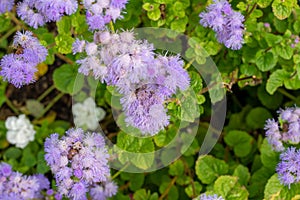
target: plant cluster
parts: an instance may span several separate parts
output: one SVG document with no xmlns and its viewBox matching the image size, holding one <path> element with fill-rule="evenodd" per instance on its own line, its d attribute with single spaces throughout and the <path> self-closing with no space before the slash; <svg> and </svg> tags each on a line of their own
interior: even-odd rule
<svg viewBox="0 0 300 200">
<path fill-rule="evenodd" d="M 143 0 L 139 1 L 129 0 L 0 0 L 0 199 L 76 199 L 157 200 L 170 199 L 221 200 L 298 199 L 300 191 L 300 46 L 299 42 L 300 24 L 300 9 L 298 0 Z"/>
</svg>

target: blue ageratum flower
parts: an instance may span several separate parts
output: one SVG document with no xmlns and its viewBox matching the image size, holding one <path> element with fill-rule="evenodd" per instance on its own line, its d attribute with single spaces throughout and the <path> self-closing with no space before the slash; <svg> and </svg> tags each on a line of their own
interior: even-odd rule
<svg viewBox="0 0 300 200">
<path fill-rule="evenodd" d="M 106 24 L 107 24 L 112 21 L 114 22 L 118 19 L 121 19 L 122 17 L 121 13 L 124 8 L 125 8 L 128 1 L 126 0 L 95 0 L 97 1 L 84 0 L 83 3 L 84 6 L 87 11 L 86 12 L 86 17 L 87 23 L 89 26 L 90 30 L 104 30 Z"/>
<path fill-rule="evenodd" d="M 56 21 L 60 20 L 62 16 L 66 15 L 70 15 L 76 12 L 77 8 L 78 8 L 78 4 L 77 0 L 58 0 L 54 1 L 42 0 L 22 0 L 24 1 L 18 3 L 17 6 L 17 12 L 18 16 L 30 26 L 36 29 L 40 26 L 42 26 L 47 22 Z"/>
<path fill-rule="evenodd" d="M 218 194 L 209 195 L 204 193 L 200 195 L 197 199 L 198 200 L 223 200 L 225 199 L 221 196 L 216 195 Z"/>
<path fill-rule="evenodd" d="M 2 14 L 8 11 L 11 11 L 14 5 L 14 0 L 1 0 L 0 7 L 0 14 Z"/>
<path fill-rule="evenodd" d="M 50 183 L 49 181 L 44 175 L 40 174 L 29 176 L 24 175 L 18 172 L 13 171 L 11 166 L 7 163 L 1 162 L 0 165 L 0 199 L 3 200 L 16 200 L 35 199 L 42 198 L 42 190 L 48 190 L 50 187 Z"/>
<path fill-rule="evenodd" d="M 278 172 L 278 177 L 280 181 L 282 184 L 287 186 L 290 187 L 290 185 L 294 183 L 298 183 L 300 180 L 300 164 L 299 166 L 300 160 L 300 152 L 299 148 L 298 150 L 294 147 L 290 147 L 285 151 L 280 154 L 280 161 L 277 166 L 276 169 L 277 174 Z"/>
<path fill-rule="evenodd" d="M 110 169 L 108 165 L 108 161 L 109 155 L 105 146 L 104 138 L 99 133 L 86 133 L 81 129 L 69 129 L 66 133 L 66 135 L 61 138 L 55 133 L 51 135 L 46 140 L 44 144 L 45 150 L 45 159 L 54 174 L 58 189 L 58 193 L 72 199 L 87 199 L 88 192 L 93 199 L 105 199 L 116 194 L 117 190 L 117 186 L 110 180 Z"/>
<path fill-rule="evenodd" d="M 126 117 L 125 122 L 130 125 L 139 129 L 143 135 L 154 135 L 165 128 L 169 123 L 169 117 L 164 103 L 179 90 L 186 90 L 190 84 L 190 78 L 187 72 L 183 67 L 184 63 L 180 56 L 163 56 L 155 53 L 153 44 L 148 43 L 148 41 L 135 39 L 133 32 L 127 31 L 112 34 L 107 31 L 99 31 L 94 34 L 94 41 L 90 43 L 85 41 L 76 40 L 73 45 L 73 53 L 85 53 L 86 57 L 76 61 L 80 65 L 79 72 L 87 76 L 91 75 L 110 86 L 114 86 L 123 97 L 121 99 L 121 104 Z"/>
<path fill-rule="evenodd" d="M 278 112 L 279 114 L 278 121 L 275 121 L 275 119 L 269 119 L 267 120 L 265 125 L 266 135 L 268 142 L 272 147 L 273 150 L 277 152 L 281 152 L 285 150 L 284 144 L 290 144 L 295 145 L 300 143 L 300 108 L 296 107 L 290 107 L 288 108 L 279 110 Z"/>
<path fill-rule="evenodd" d="M 13 46 L 16 50 L 16 52 L 11 54 L 6 55 L 1 59 L 0 64 L 1 69 L 0 71 L 0 75 L 4 77 L 2 78 L 16 86 L 18 89 L 24 85 L 29 84 L 35 81 L 34 75 L 37 70 L 36 66 L 45 60 L 48 53 L 47 49 L 41 45 L 37 38 L 34 37 L 32 32 L 28 31 L 22 33 L 18 31 L 14 37 Z"/>
<path fill-rule="evenodd" d="M 245 17 L 239 12 L 232 10 L 231 6 L 227 0 L 214 0 L 214 3 L 208 6 L 206 11 L 199 14 L 200 19 L 200 23 L 202 26 L 211 28 L 215 31 L 218 42 L 222 43 L 228 48 L 235 50 L 239 50 L 244 42 L 243 38 L 244 26 L 243 22 Z"/>
</svg>

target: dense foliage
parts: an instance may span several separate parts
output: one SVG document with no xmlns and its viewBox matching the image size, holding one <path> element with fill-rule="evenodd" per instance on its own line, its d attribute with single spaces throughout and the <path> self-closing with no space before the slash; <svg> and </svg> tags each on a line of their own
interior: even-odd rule
<svg viewBox="0 0 300 200">
<path fill-rule="evenodd" d="M 0 199 L 93 199 L 142 200 L 183 199 L 217 200 L 300 199 L 300 107 L 300 54 L 300 8 L 297 0 L 255 0 L 245 1 L 229 0 L 100 0 L 26 0 L 20 1 L 0 0 Z"/>
</svg>

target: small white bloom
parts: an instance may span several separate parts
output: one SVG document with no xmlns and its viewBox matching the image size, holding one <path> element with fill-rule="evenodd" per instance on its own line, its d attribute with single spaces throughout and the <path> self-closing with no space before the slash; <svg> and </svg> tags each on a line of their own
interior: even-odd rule
<svg viewBox="0 0 300 200">
<path fill-rule="evenodd" d="M 84 126 L 91 130 L 95 130 L 98 126 L 99 125 L 98 122 L 102 120 L 105 116 L 106 113 L 105 112 L 101 107 L 96 107 L 95 100 L 94 102 L 93 98 L 89 97 L 82 103 L 77 103 L 72 106 L 72 110 L 74 117 L 74 122 L 76 126 L 84 128 Z"/>
<path fill-rule="evenodd" d="M 29 142 L 34 140 L 35 130 L 34 131 L 33 126 L 30 122 L 25 116 L 24 114 L 23 114 L 18 117 L 18 118 L 14 116 L 10 117 L 9 116 L 5 122 L 5 125 L 8 130 L 6 134 L 6 137 L 9 143 L 14 144 L 17 146 L 15 147 L 24 148 Z"/>
</svg>

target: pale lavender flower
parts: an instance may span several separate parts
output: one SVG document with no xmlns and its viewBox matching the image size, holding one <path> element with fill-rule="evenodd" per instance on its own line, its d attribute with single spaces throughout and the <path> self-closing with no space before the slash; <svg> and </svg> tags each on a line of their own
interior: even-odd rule
<svg viewBox="0 0 300 200">
<path fill-rule="evenodd" d="M 297 107 L 289 107 L 291 108 L 281 109 L 278 111 L 279 115 L 279 119 L 277 120 L 280 121 L 276 123 L 274 119 L 270 119 L 266 121 L 265 129 L 266 131 L 266 135 L 269 143 L 275 151 L 282 151 L 285 149 L 284 144 L 299 144 L 300 142 L 300 109 Z"/>
<path fill-rule="evenodd" d="M 86 13 L 86 17 L 88 25 L 91 30 L 104 30 L 106 24 L 107 24 L 112 21 L 114 22 L 118 19 L 121 19 L 122 17 L 121 13 L 122 11 L 125 7 L 127 3 L 127 0 L 97 0 L 93 1 L 87 0 L 83 0 L 83 4 L 87 11 Z"/>
<path fill-rule="evenodd" d="M 18 3 L 17 6 L 17 13 L 20 18 L 26 23 L 30 26 L 36 29 L 40 26 L 43 26 L 46 22 L 47 19 L 46 18 L 43 14 L 39 13 L 35 8 L 37 1 L 25 0 L 23 1 Z"/>
<path fill-rule="evenodd" d="M 6 55 L 2 58 L 0 63 L 1 69 L 0 74 L 4 79 L 13 84 L 18 88 L 24 85 L 31 83 L 35 81 L 34 75 L 37 70 L 36 66 L 45 60 L 48 53 L 47 49 L 39 43 L 38 39 L 33 36 L 32 32 L 28 31 L 22 33 L 18 31 L 14 37 L 13 47 L 17 49 L 21 49 L 21 52 L 17 52 L 14 54 L 10 54 Z"/>
<path fill-rule="evenodd" d="M 2 14 L 8 11 L 11 11 L 14 5 L 14 0 L 1 0 L 0 7 L 0 14 Z"/>
<path fill-rule="evenodd" d="M 266 122 L 265 128 L 266 132 L 266 136 L 269 144 L 272 146 L 272 149 L 278 152 L 285 150 L 283 145 L 281 132 L 280 132 L 278 123 L 273 119 L 268 119 Z"/>
<path fill-rule="evenodd" d="M 127 124 L 135 127 L 141 130 L 142 134 L 149 134 L 153 135 L 157 133 L 169 124 L 169 118 L 164 102 L 179 90 L 186 90 L 190 83 L 190 79 L 188 73 L 183 67 L 184 63 L 179 56 L 162 56 L 155 53 L 153 44 L 149 44 L 146 40 L 136 40 L 132 31 L 125 31 L 118 34 L 111 34 L 105 30 L 94 34 L 94 42 L 85 46 L 85 52 L 88 56 L 76 62 L 80 65 L 79 72 L 87 76 L 91 75 L 95 78 L 100 80 L 111 86 L 115 86 L 118 92 L 122 94 L 121 103 L 126 116 L 125 120 Z"/>
<path fill-rule="evenodd" d="M 203 12 L 199 14 L 200 20 L 200 24 L 206 27 L 212 28 L 216 32 L 217 40 L 222 43 L 228 48 L 235 50 L 237 50 L 241 48 L 244 41 L 243 39 L 244 25 L 243 26 L 244 17 L 241 13 L 232 10 L 231 6 L 227 0 L 214 0 L 214 3 L 207 7 L 207 12 Z"/>
<path fill-rule="evenodd" d="M 201 200 L 223 200 L 225 199 L 221 196 L 216 195 L 218 194 L 209 195 L 204 193 L 202 194 L 196 199 Z"/>
<path fill-rule="evenodd" d="M 281 183 L 290 187 L 290 185 L 294 183 L 298 183 L 300 180 L 300 164 L 299 166 L 300 158 L 300 152 L 298 149 L 297 151 L 295 147 L 290 147 L 285 151 L 280 154 L 280 161 L 278 164 L 276 168 L 277 174 L 278 172 L 278 177 Z"/>
<path fill-rule="evenodd" d="M 85 49 L 86 41 L 82 40 L 79 40 L 77 37 L 76 39 L 72 46 L 72 50 L 73 54 L 80 53 L 84 51 Z"/>
<path fill-rule="evenodd" d="M 76 199 L 87 199 L 87 193 L 90 193 L 95 184 L 105 187 L 106 184 L 110 182 L 110 170 L 108 164 L 108 160 L 109 156 L 102 136 L 96 133 L 86 133 L 81 129 L 69 129 L 66 133 L 66 135 L 59 139 L 58 134 L 52 134 L 45 142 L 45 159 L 50 167 L 55 176 L 56 181 L 59 193 L 69 198 Z M 105 193 L 103 197 L 109 197 Z"/>
<path fill-rule="evenodd" d="M 11 166 L 8 164 L 4 162 L 0 163 L 0 200 L 18 199 L 22 200 L 39 198 L 43 196 L 41 196 L 41 191 L 49 188 L 49 181 L 42 175 L 38 175 L 28 176 L 21 174 L 22 173 L 12 171 Z"/>
</svg>

